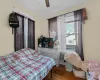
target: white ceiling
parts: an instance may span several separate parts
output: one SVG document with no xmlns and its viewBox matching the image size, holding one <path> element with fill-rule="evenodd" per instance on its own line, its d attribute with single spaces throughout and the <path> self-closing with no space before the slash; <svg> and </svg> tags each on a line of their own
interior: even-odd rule
<svg viewBox="0 0 100 80">
<path fill-rule="evenodd" d="M 50 7 L 48 7 L 50 8 L 46 7 L 45 0 L 16 0 L 19 2 L 22 4 L 23 4 L 31 10 L 36 14 L 41 15 L 47 17 L 45 16 L 50 16 L 52 14 L 56 12 L 61 11 L 70 7 L 72 7 L 76 5 L 78 5 L 86 1 L 87 0 L 49 0 L 50 2 Z"/>
</svg>

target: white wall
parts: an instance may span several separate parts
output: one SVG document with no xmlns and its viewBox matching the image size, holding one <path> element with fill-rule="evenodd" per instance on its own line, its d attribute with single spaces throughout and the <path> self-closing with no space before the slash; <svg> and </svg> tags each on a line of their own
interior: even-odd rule
<svg viewBox="0 0 100 80">
<path fill-rule="evenodd" d="M 96 60 L 100 60 L 100 0 L 92 0 L 89 2 L 85 5 L 84 5 L 86 8 L 88 12 L 88 20 L 87 20 L 85 25 L 84 23 L 84 27 L 83 30 L 84 30 L 83 32 L 84 36 L 83 34 L 84 38 L 83 41 L 84 39 L 84 51 L 85 59 L 88 60 L 92 60 L 92 59 Z"/>
<path fill-rule="evenodd" d="M 0 56 L 9 54 L 10 53 L 14 51 L 14 35 L 12 35 L 12 28 L 9 27 L 8 21 L 8 17 L 10 13 L 14 10 L 13 8 L 15 5 L 15 9 L 16 8 L 23 12 L 24 13 L 29 14 L 27 15 L 33 16 L 34 20 L 36 21 L 35 25 L 36 31 L 35 30 L 36 40 L 36 48 L 37 46 L 37 38 L 42 34 L 46 36 L 48 36 L 48 29 L 46 20 L 42 19 L 40 16 L 36 15 L 31 11 L 27 9 L 27 8 L 22 6 L 22 5 L 18 3 L 14 0 L 1 0 L 0 3 Z"/>
<path fill-rule="evenodd" d="M 83 28 L 83 34 L 84 52 L 85 60 L 91 60 L 95 59 L 96 60 L 100 60 L 100 0 L 88 0 L 86 4 L 84 4 L 70 8 L 53 14 L 51 16 L 47 16 L 50 17 L 48 18 L 60 15 L 66 13 L 79 9 L 85 7 L 87 9 L 88 15 L 88 19 L 84 25 Z M 17 8 L 30 15 L 33 16 L 33 17 L 36 22 L 36 44 L 37 42 L 37 38 L 42 34 L 46 36 L 48 36 L 48 22 L 47 20 L 40 17 L 41 16 L 36 15 L 31 11 L 24 7 L 18 3 L 17 3 L 13 0 L 4 0 L 0 1 L 0 11 L 1 9 L 0 14 L 0 55 L 4 55 L 8 54 L 13 51 L 14 51 L 14 38 L 12 34 L 12 30 L 8 25 L 8 15 L 12 12 L 13 8 L 13 6 L 16 6 Z M 36 46 L 37 48 L 37 45 Z"/>
<path fill-rule="evenodd" d="M 83 26 L 83 38 L 84 52 L 85 60 L 100 60 L 100 0 L 88 0 L 87 3 L 76 6 L 73 7 L 62 11 L 60 11 L 49 16 L 48 15 L 49 18 L 63 14 L 76 10 L 80 9 L 85 7 L 87 10 L 88 15 L 88 19 L 84 25 Z"/>
<path fill-rule="evenodd" d="M 1 0 L 3 1 L 0 1 L 0 11 L 1 9 L 0 14 L 0 55 L 3 55 L 8 54 L 9 51 L 9 53 L 13 51 L 13 39 L 12 30 L 8 25 L 8 16 L 12 10 L 13 8 L 13 4 L 10 3 L 14 3 L 14 0 L 8 0 L 10 1 L 5 0 Z"/>
<path fill-rule="evenodd" d="M 44 19 L 43 21 L 43 19 L 36 22 L 36 31 L 35 29 L 36 33 L 35 31 L 36 35 L 36 41 L 35 39 L 36 43 L 36 50 L 38 46 L 37 47 L 38 42 L 37 42 L 39 37 L 42 35 L 48 37 L 49 36 L 48 31 L 48 21 Z"/>
</svg>

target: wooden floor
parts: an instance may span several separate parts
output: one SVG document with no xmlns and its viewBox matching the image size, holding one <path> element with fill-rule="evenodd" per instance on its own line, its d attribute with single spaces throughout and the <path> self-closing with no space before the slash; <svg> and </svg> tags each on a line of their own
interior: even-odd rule
<svg viewBox="0 0 100 80">
<path fill-rule="evenodd" d="M 44 80 L 83 80 L 83 79 L 76 78 L 73 73 L 69 72 L 67 72 L 64 66 L 59 66 L 61 67 L 54 67 L 53 70 L 53 74 L 51 75 L 53 75 L 52 79 L 50 79 L 50 72 L 48 75 Z"/>
</svg>

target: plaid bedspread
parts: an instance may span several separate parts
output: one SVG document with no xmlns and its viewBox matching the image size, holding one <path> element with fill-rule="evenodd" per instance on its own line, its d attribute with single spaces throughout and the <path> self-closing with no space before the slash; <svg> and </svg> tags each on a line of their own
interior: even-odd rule
<svg viewBox="0 0 100 80">
<path fill-rule="evenodd" d="M 44 56 L 41 55 L 34 51 L 35 50 L 29 49 L 24 49 L 20 50 L 16 52 L 9 54 L 10 55 L 0 57 L 0 80 L 41 80 L 46 77 L 46 76 L 48 73 L 52 68 L 55 64 L 55 61 L 51 58 Z"/>
</svg>

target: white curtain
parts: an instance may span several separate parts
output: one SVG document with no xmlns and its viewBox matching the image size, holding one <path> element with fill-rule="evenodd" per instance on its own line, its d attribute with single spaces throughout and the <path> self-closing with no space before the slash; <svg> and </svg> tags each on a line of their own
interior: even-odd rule
<svg viewBox="0 0 100 80">
<path fill-rule="evenodd" d="M 73 12 L 63 15 L 57 17 L 57 24 L 58 34 L 59 48 L 60 52 L 66 52 L 67 51 L 66 48 L 67 44 L 66 43 L 66 32 L 67 34 L 66 27 L 66 22 L 74 21 L 74 12 Z"/>
<path fill-rule="evenodd" d="M 28 48 L 28 18 L 24 18 L 24 47 L 27 48 Z"/>
<path fill-rule="evenodd" d="M 63 15 L 58 17 L 57 18 L 57 22 L 58 34 L 59 47 L 60 52 L 65 52 L 66 50 L 66 33 L 65 20 L 65 15 Z"/>
</svg>

